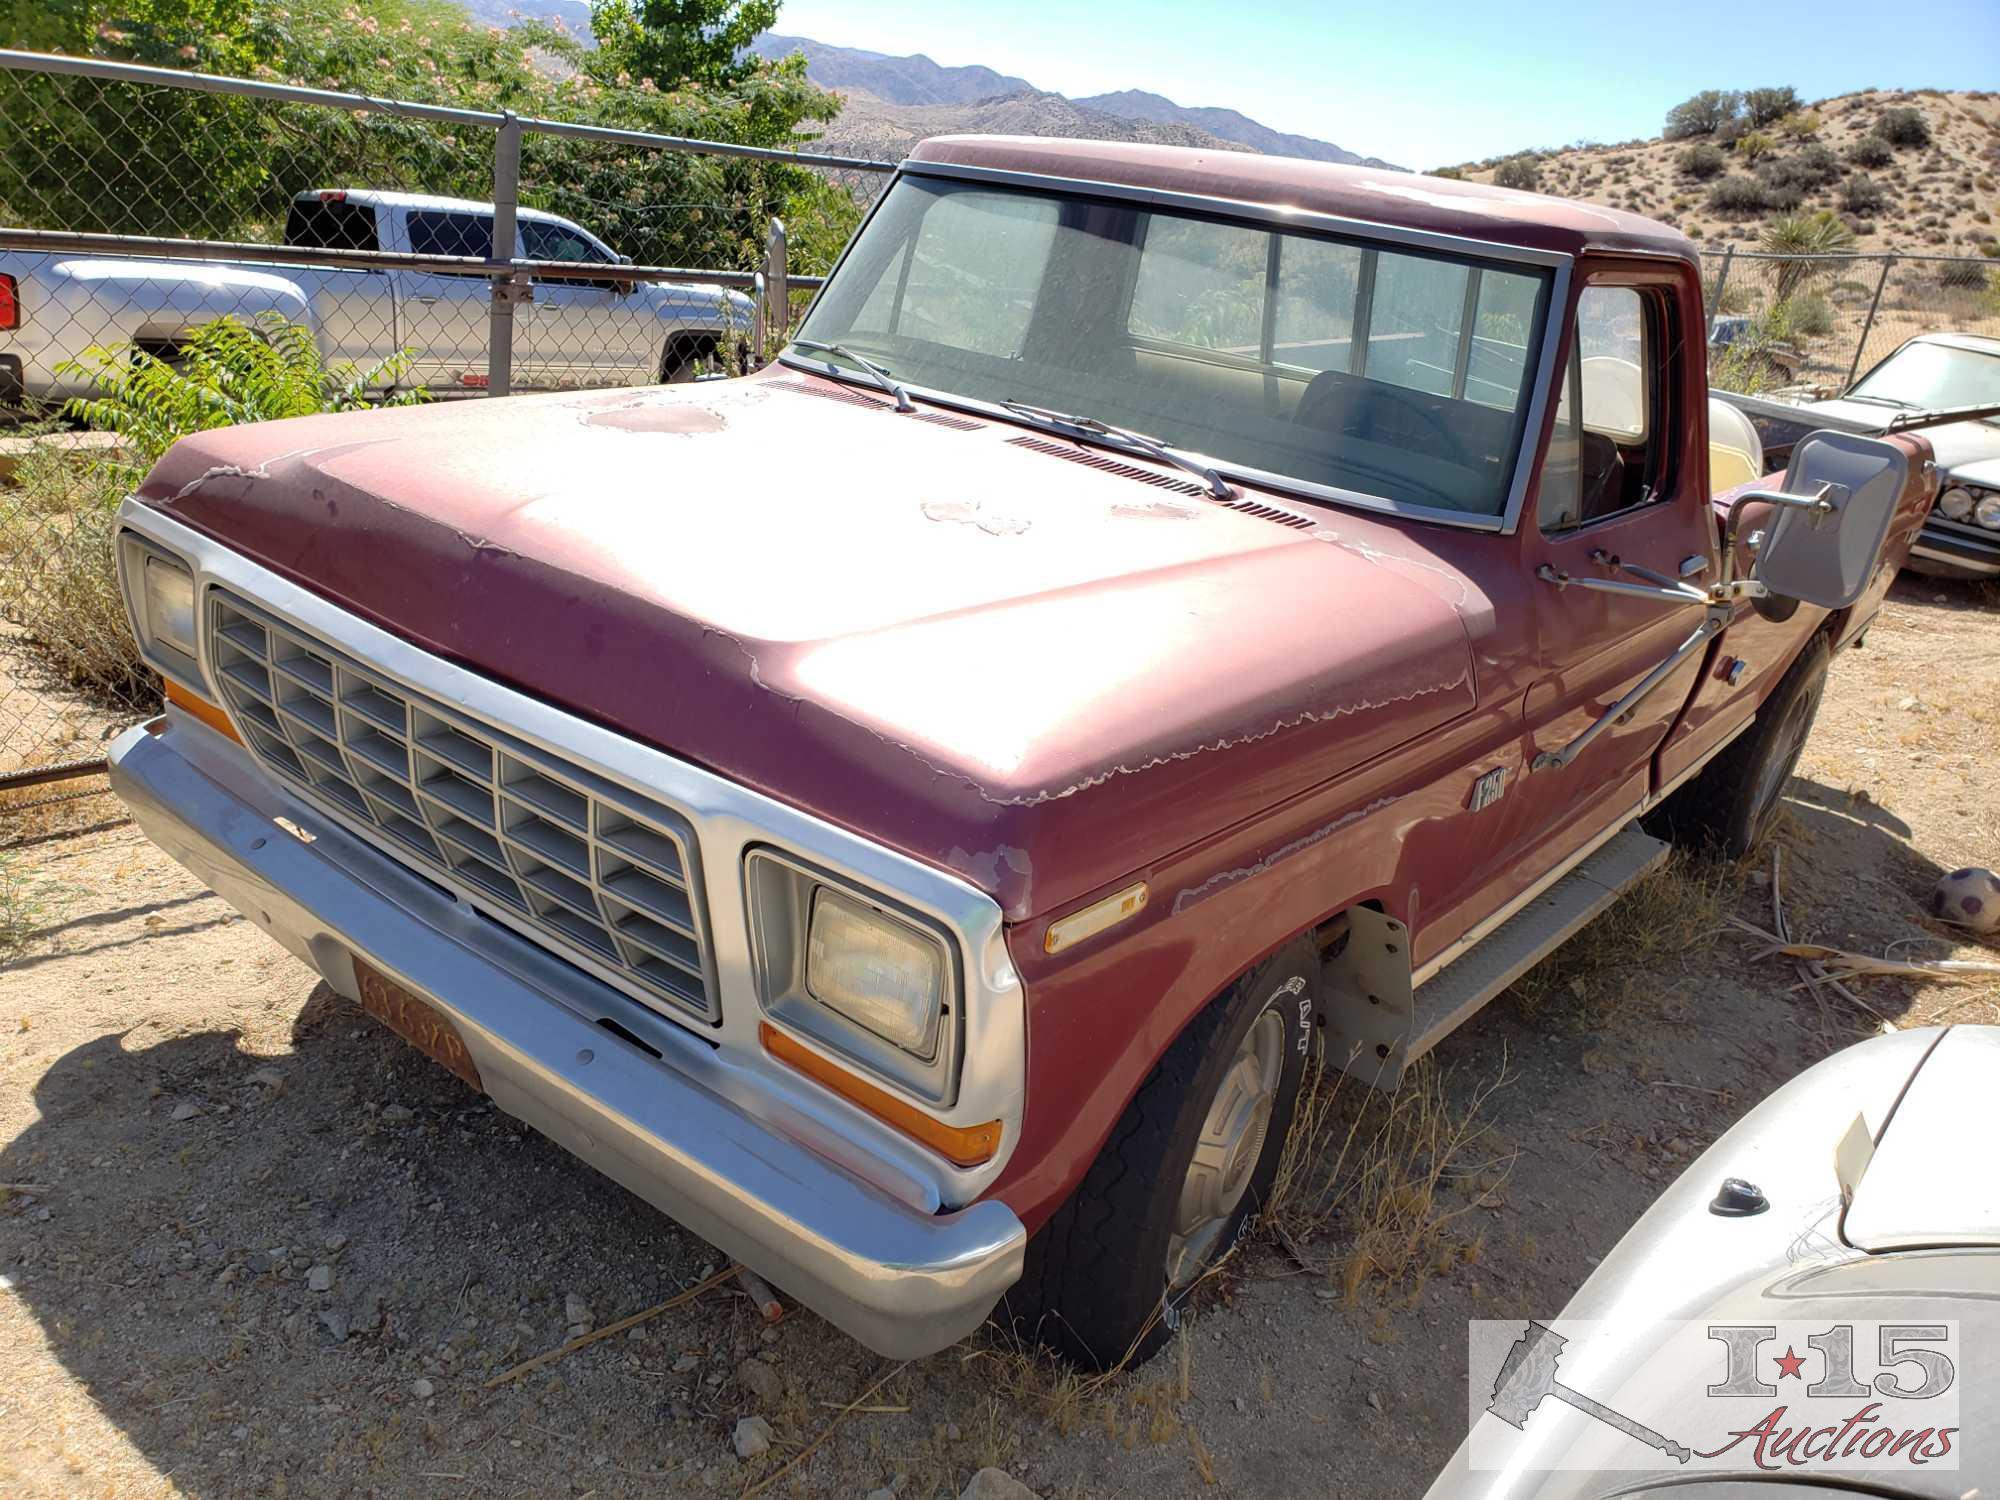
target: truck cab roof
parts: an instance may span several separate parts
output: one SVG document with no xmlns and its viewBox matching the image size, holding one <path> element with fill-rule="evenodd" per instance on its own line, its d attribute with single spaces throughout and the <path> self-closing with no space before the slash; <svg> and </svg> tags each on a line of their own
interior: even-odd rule
<svg viewBox="0 0 2000 1500">
<path fill-rule="evenodd" d="M 1144 192 L 1254 205 L 1263 217 L 1276 208 L 1571 255 L 1594 251 L 1667 257 L 1697 265 L 1696 249 L 1683 234 L 1657 221 L 1605 207 L 1479 183 L 1290 158 L 1140 143 L 982 135 L 932 137 L 915 147 L 904 165 L 1068 180 L 1066 185 L 1097 183 Z"/>
</svg>

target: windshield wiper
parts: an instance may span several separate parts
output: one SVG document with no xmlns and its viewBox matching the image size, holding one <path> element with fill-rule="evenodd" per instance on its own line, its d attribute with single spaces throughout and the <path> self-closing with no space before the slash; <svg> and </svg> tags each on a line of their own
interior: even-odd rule
<svg viewBox="0 0 2000 1500">
<path fill-rule="evenodd" d="M 1092 417 L 1066 413 L 1009 398 L 998 403 L 1004 408 L 1039 424 L 1108 440 L 1115 445 L 1121 444 L 1162 461 L 1202 479 L 1214 498 L 1232 501 L 1238 497 L 1216 469 L 1176 450 L 1154 437 L 1129 429 L 1114 426 Z"/>
<path fill-rule="evenodd" d="M 873 379 L 878 388 L 893 397 L 899 412 L 913 412 L 916 408 L 902 385 L 888 370 L 841 344 L 802 339 L 792 339 L 791 347 L 817 351 L 838 356 L 854 363 L 864 373 Z"/>
<path fill-rule="evenodd" d="M 2000 403 L 1987 402 L 1954 407 L 1927 410 L 1912 409 L 1892 419 L 1884 429 L 1885 434 L 1965 421 L 1982 420 L 1989 421 L 2000 416 Z"/>
</svg>

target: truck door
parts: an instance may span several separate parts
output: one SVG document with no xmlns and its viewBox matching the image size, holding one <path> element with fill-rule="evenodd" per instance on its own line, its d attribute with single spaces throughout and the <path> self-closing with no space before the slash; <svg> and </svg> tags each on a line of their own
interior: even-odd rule
<svg viewBox="0 0 2000 1500">
<path fill-rule="evenodd" d="M 1707 491 L 1705 378 L 1698 329 L 1691 330 L 1692 274 L 1650 270 L 1587 276 L 1568 333 L 1560 395 L 1535 513 L 1523 518 L 1523 549 L 1538 638 L 1538 672 L 1524 700 L 1526 758 L 1562 749 L 1686 642 L 1703 621 L 1701 608 L 1547 582 L 1546 574 L 1644 584 L 1634 565 L 1669 579 L 1700 583 L 1714 576 L 1718 539 Z M 1563 766 L 1523 776 L 1524 874 L 1532 878 L 1632 814 L 1650 788 L 1651 759 L 1692 691 L 1709 652 L 1696 649 L 1655 691 Z"/>
<path fill-rule="evenodd" d="M 410 378 L 441 391 L 485 388 L 492 284 L 483 273 L 398 272 L 402 290 L 402 345 L 416 352 Z M 412 210 L 405 221 L 409 249 L 412 253 L 490 258 L 492 236 L 492 216 L 468 211 Z M 524 310 L 516 308 L 517 321 Z"/>
<path fill-rule="evenodd" d="M 527 336 L 517 340 L 515 368 L 518 382 L 539 387 L 608 385 L 657 380 L 665 341 L 659 325 L 622 285 L 612 280 L 571 280 L 536 277 L 531 318 L 518 330 Z M 566 225 L 525 218 L 519 224 L 523 258 L 577 264 L 612 264 L 609 251 Z"/>
</svg>

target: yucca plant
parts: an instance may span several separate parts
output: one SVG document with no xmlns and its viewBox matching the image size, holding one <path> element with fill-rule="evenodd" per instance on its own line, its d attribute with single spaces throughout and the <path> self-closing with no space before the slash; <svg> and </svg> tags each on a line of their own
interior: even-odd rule
<svg viewBox="0 0 2000 1500">
<path fill-rule="evenodd" d="M 59 369 L 90 379 L 98 394 L 69 400 L 64 414 L 94 428 L 117 432 L 127 439 L 138 462 L 148 467 L 183 435 L 236 424 L 364 408 L 370 392 L 395 383 L 409 368 L 414 351 L 403 349 L 360 371 L 351 363 L 333 365 L 324 360 L 309 328 L 268 313 L 249 325 L 228 314 L 191 331 L 170 360 L 135 346 L 94 347 Z M 424 398 L 421 390 L 396 396 L 386 404 L 408 405 Z"/>
<path fill-rule="evenodd" d="M 1794 257 L 1777 263 L 1775 300 L 1783 304 L 1823 272 L 1833 269 L 1834 263 L 1807 258 L 1835 255 L 1850 250 L 1856 240 L 1853 231 L 1829 209 L 1810 214 L 1794 215 L 1775 220 L 1760 233 L 1759 248 L 1774 255 Z"/>
</svg>

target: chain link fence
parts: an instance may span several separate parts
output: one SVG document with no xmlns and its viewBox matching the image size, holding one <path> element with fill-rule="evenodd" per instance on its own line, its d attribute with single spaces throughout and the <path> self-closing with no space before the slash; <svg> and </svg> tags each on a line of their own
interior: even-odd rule
<svg viewBox="0 0 2000 1500">
<path fill-rule="evenodd" d="M 1712 385 L 1739 393 L 1819 399 L 1837 395 L 1908 339 L 1920 333 L 1957 332 L 2000 337 L 2000 262 L 1980 257 L 1854 254 L 1793 256 L 1725 249 L 1702 252 Z"/>
<path fill-rule="evenodd" d="M 158 708 L 157 681 L 139 664 L 117 588 L 111 539 L 116 507 L 174 435 L 198 426 L 367 404 L 653 383 L 756 362 L 809 296 L 830 263 L 886 178 L 887 164 L 91 60 L 0 52 L 0 539 L 0 814 L 75 793 L 53 784 L 100 765 L 107 739 Z"/>
</svg>

